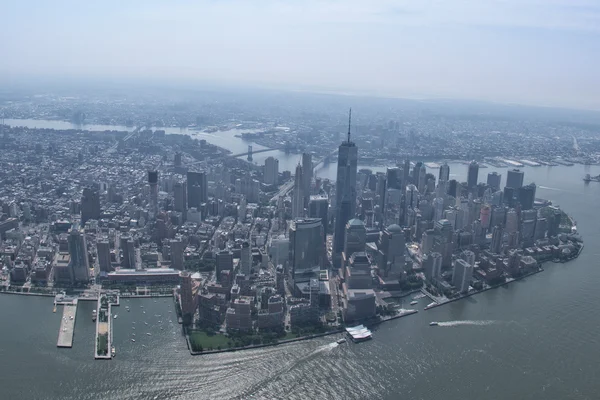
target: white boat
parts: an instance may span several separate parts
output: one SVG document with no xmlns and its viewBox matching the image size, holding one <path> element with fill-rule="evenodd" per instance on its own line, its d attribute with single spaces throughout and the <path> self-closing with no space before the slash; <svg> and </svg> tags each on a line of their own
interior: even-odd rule
<svg viewBox="0 0 600 400">
<path fill-rule="evenodd" d="M 111 352 L 111 356 L 114 357 L 115 357 L 116 353 L 115 347 L 113 346 L 112 345 Z"/>
<path fill-rule="evenodd" d="M 428 303 L 427 308 L 428 308 L 432 307 L 438 304 L 435 302 L 433 302 L 429 304 Z"/>
<path fill-rule="evenodd" d="M 113 317 L 113 319 L 116 319 L 118 316 L 116 313 Z"/>
<path fill-rule="evenodd" d="M 336 340 L 338 341 L 335 343 L 340 344 L 346 343 L 346 339 L 344 338 L 340 338 L 342 339 Z"/>
<path fill-rule="evenodd" d="M 145 333 L 149 336 L 151 336 L 151 333 Z"/>
<path fill-rule="evenodd" d="M 415 301 L 411 301 L 410 304 L 410 305 L 414 305 L 418 304 L 418 301 L 414 300 Z"/>
<path fill-rule="evenodd" d="M 145 322 L 144 321 L 145 325 L 149 325 L 147 324 L 149 323 Z"/>
<path fill-rule="evenodd" d="M 433 321 L 429 323 L 429 326 L 437 326 L 440 324 L 437 322 Z"/>
<path fill-rule="evenodd" d="M 131 341 L 134 342 L 135 342 L 135 339 L 132 338 Z"/>
<path fill-rule="evenodd" d="M 95 322 L 97 318 L 97 311 L 94 309 L 92 312 L 92 320 Z"/>
</svg>

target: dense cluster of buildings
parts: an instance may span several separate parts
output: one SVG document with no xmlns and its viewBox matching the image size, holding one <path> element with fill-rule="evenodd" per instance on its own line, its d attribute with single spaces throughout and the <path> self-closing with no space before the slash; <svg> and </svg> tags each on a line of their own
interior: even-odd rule
<svg viewBox="0 0 600 400">
<path fill-rule="evenodd" d="M 179 286 L 181 312 L 186 322 L 230 332 L 277 331 L 375 318 L 385 292 L 404 293 L 425 287 L 432 296 L 454 297 L 538 270 L 541 261 L 574 258 L 580 247 L 563 212 L 536 201 L 536 184 L 525 184 L 523 170 L 508 170 L 506 187 L 500 188 L 501 176 L 492 172 L 483 180 L 478 162 L 469 163 L 466 183 L 450 179 L 450 166 L 443 164 L 436 175 L 428 172 L 423 162 L 400 161 L 382 173 L 358 168 L 359 145 L 352 140 L 350 124 L 347 136 L 338 147 L 336 183 L 313 176 L 314 160 L 319 153 L 305 152 L 293 173 L 279 170 L 278 160 L 269 156 L 261 167 L 230 157 L 225 150 L 185 135 L 166 135 L 164 131 L 138 129 L 133 132 L 88 132 L 3 127 L 0 158 L 6 168 L 0 171 L 0 264 L 5 285 L 21 285 L 40 288 L 99 285 L 128 288 Z"/>
</svg>

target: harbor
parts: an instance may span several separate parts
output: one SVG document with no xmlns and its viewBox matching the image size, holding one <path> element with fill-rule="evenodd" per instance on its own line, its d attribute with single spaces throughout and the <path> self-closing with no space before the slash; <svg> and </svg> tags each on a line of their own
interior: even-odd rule
<svg viewBox="0 0 600 400">
<path fill-rule="evenodd" d="M 57 347 L 66 348 L 70 348 L 73 346 L 73 342 L 75 323 L 77 311 L 77 306 L 78 300 L 74 298 L 72 301 L 64 304 L 63 314 L 60 325 L 58 339 L 57 343 Z"/>
</svg>

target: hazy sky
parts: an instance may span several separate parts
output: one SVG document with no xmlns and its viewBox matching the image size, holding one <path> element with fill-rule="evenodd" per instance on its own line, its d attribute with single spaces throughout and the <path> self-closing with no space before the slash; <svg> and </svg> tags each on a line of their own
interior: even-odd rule
<svg viewBox="0 0 600 400">
<path fill-rule="evenodd" d="M 600 0 L 211 0 L 104 0 L 100 1 L 18 0 L 3 4 L 0 28 L 0 71 L 5 79 L 34 75 L 57 76 L 66 74 L 79 77 L 155 79 L 160 81 L 225 82 L 313 90 L 322 90 L 404 97 L 437 97 L 479 99 L 507 102 L 600 109 Z"/>
</svg>

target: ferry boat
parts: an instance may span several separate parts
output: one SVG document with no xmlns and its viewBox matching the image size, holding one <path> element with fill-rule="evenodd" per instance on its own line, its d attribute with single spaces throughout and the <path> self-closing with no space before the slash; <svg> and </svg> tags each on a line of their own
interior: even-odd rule
<svg viewBox="0 0 600 400">
<path fill-rule="evenodd" d="M 112 345 L 111 352 L 111 356 L 114 357 L 115 357 L 116 353 L 115 347 L 113 346 Z"/>
<path fill-rule="evenodd" d="M 97 318 L 97 311 L 94 309 L 92 312 L 92 320 L 95 322 Z"/>
<path fill-rule="evenodd" d="M 433 321 L 429 323 L 429 326 L 438 326 L 439 324 L 439 322 L 437 322 Z"/>
<path fill-rule="evenodd" d="M 413 305 L 419 304 L 418 303 L 418 301 L 414 300 L 410 302 L 411 307 Z"/>
</svg>

